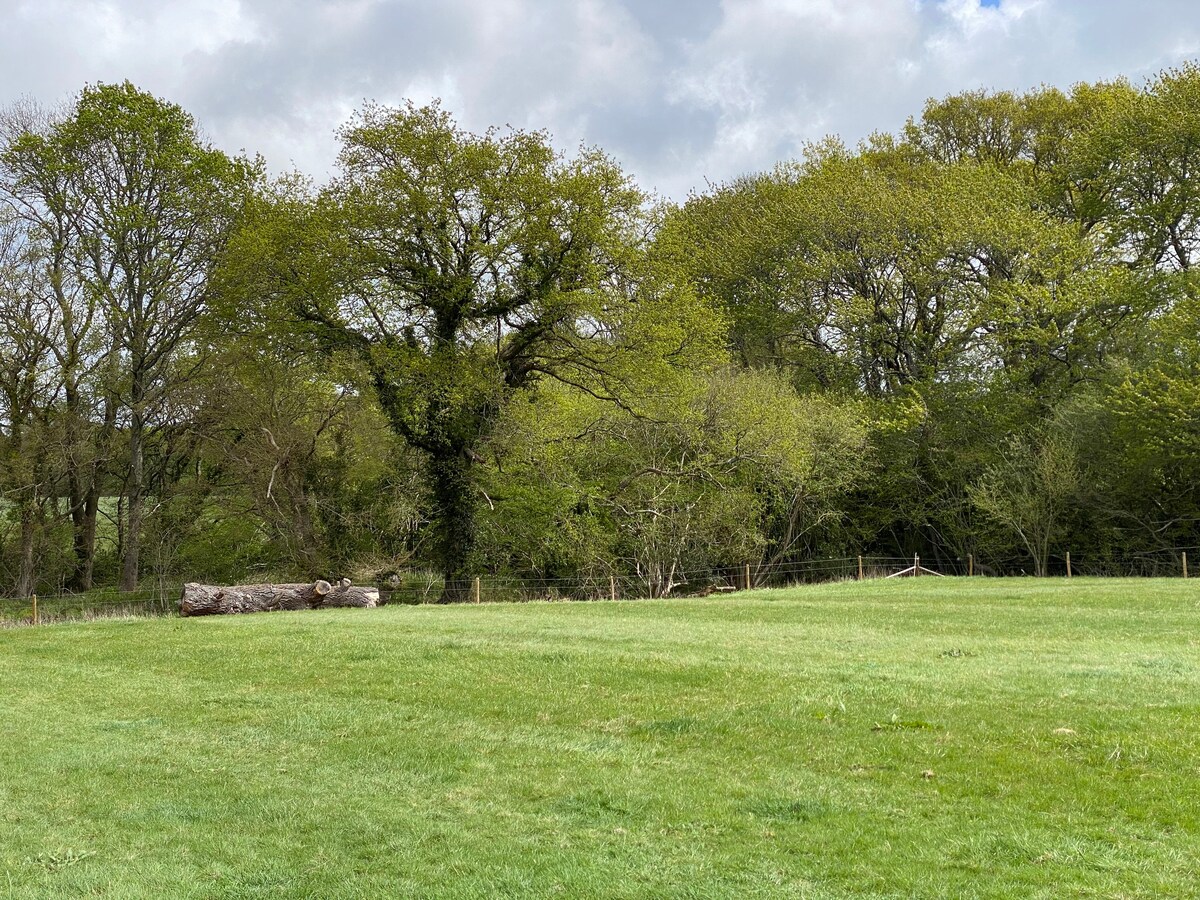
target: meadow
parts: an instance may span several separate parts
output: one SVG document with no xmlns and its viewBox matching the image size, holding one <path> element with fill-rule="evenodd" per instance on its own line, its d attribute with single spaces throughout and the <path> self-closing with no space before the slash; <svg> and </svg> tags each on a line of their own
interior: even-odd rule
<svg viewBox="0 0 1200 900">
<path fill-rule="evenodd" d="M 17 898 L 742 897 L 1200 897 L 1200 584 L 1180 579 L 924 579 L 835 584 L 677 600 L 383 608 L 195 619 L 127 619 L 0 630 L 0 896 Z"/>
</svg>

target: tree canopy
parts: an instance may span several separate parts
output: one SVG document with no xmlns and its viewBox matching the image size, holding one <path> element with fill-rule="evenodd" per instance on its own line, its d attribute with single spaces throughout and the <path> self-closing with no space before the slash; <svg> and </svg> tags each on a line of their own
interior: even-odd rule
<svg viewBox="0 0 1200 900">
<path fill-rule="evenodd" d="M 439 105 L 363 106 L 341 130 L 337 171 L 320 185 L 299 174 L 269 179 L 260 160 L 228 157 L 205 142 L 187 112 L 128 84 L 88 86 L 62 111 L 15 104 L 0 117 L 0 585 L 9 593 L 196 578 L 434 572 L 442 600 L 462 600 L 477 573 L 595 583 L 626 577 L 654 596 L 681 589 L 697 573 L 750 565 L 754 579 L 821 556 L 912 555 L 951 569 L 969 554 L 992 571 L 1050 573 L 1066 548 L 1086 571 L 1148 571 L 1198 543 L 1200 465 L 1197 255 L 1200 250 L 1200 69 L 1185 65 L 1137 86 L 1123 80 L 1023 93 L 972 91 L 932 101 L 900 131 L 850 147 L 832 137 L 775 166 L 669 205 L 646 195 L 614 159 L 591 147 L 564 154 L 547 133 L 505 129 L 472 134 Z"/>
</svg>

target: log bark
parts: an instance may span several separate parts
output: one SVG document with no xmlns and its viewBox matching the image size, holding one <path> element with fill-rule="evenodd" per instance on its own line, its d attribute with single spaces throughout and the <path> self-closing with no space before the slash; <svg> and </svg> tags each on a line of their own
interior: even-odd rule
<svg viewBox="0 0 1200 900">
<path fill-rule="evenodd" d="M 357 607 L 366 608 L 379 606 L 379 594 L 376 588 L 353 586 L 347 578 L 333 584 L 323 580 L 310 584 L 275 584 L 228 586 L 203 585 L 196 583 L 185 583 L 180 600 L 180 616 L 191 616 L 342 607 Z"/>
</svg>

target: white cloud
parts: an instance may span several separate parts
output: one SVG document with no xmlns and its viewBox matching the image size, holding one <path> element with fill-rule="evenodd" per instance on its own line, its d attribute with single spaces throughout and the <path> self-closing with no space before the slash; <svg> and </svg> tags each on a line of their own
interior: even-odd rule
<svg viewBox="0 0 1200 900">
<path fill-rule="evenodd" d="M 333 130 L 366 98 L 387 102 L 438 96 L 470 128 L 509 124 L 550 130 L 563 147 L 600 143 L 646 184 L 678 198 L 694 187 L 768 166 L 831 131 L 852 142 L 877 129 L 895 130 L 929 98 L 980 86 L 1018 89 L 1127 75 L 1136 81 L 1200 53 L 1200 29 L 1191 0 L 1147 0 L 1137 5 L 1117 0 L 1004 0 L 995 8 L 970 0 L 502 0 L 447 0 L 436 5 L 414 0 L 42 0 L 8 4 L 0 37 L 0 102 L 26 95 L 57 102 L 89 81 L 129 80 L 189 107 L 219 145 L 263 152 L 279 170 L 292 163 L 320 178 L 327 173 L 337 150 Z"/>
</svg>

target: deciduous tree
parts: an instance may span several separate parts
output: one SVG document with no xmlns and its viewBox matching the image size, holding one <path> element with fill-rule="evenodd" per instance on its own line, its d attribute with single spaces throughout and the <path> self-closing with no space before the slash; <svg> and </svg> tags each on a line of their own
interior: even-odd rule
<svg viewBox="0 0 1200 900">
<path fill-rule="evenodd" d="M 675 332 L 670 346 L 647 332 L 630 331 L 640 306 L 673 303 L 670 288 L 638 282 L 635 273 L 638 245 L 647 226 L 643 196 L 608 157 L 589 149 L 567 159 L 553 149 L 546 134 L 516 131 L 472 134 L 458 127 L 442 108 L 410 105 L 397 109 L 368 105 L 341 133 L 340 175 L 316 197 L 273 202 L 245 240 L 252 292 L 268 297 L 326 351 L 351 350 L 359 356 L 393 431 L 424 456 L 437 533 L 435 557 L 446 578 L 445 600 L 463 599 L 476 546 L 477 468 L 482 443 L 514 394 L 544 376 L 614 399 L 622 373 L 614 358 L 624 352 L 645 354 L 641 365 L 653 365 L 652 356 L 681 354 L 693 335 Z"/>
<path fill-rule="evenodd" d="M 102 314 L 117 384 L 110 386 L 120 400 L 119 425 L 127 438 L 128 454 L 124 488 L 126 517 L 121 589 L 134 590 L 139 580 L 141 536 L 146 498 L 145 442 L 168 390 L 173 363 L 189 339 L 209 300 L 209 275 L 257 171 L 256 164 L 230 158 L 203 142 L 189 113 L 127 83 L 85 87 L 67 114 L 47 128 L 23 133 L 8 148 L 9 167 L 16 173 L 16 192 L 30 199 L 26 205 L 39 210 L 54 252 L 63 252 L 62 276 L 69 267 L 94 306 L 87 315 Z M 64 366 L 73 373 L 78 368 L 69 344 Z M 82 321 L 71 332 L 73 341 L 83 341 Z"/>
</svg>

